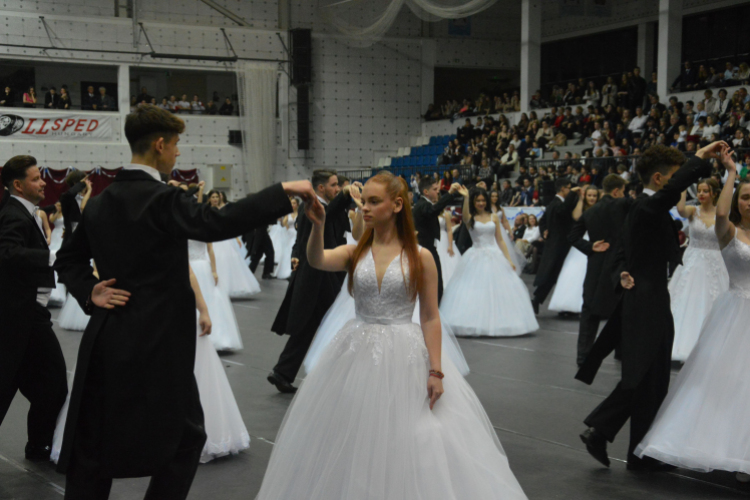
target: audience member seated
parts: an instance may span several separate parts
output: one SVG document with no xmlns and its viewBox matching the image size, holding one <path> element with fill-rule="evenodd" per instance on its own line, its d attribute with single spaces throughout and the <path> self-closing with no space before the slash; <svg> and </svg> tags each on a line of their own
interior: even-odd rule
<svg viewBox="0 0 750 500">
<path fill-rule="evenodd" d="M 230 98 L 226 98 L 224 103 L 221 107 L 219 111 L 219 115 L 229 116 L 234 114 L 234 107 Z"/>
<path fill-rule="evenodd" d="M 5 86 L 3 91 L 0 95 L 0 107 L 14 107 L 14 96 L 12 90 L 10 86 Z"/>
<path fill-rule="evenodd" d="M 36 91 L 32 85 L 27 92 L 23 94 L 23 107 L 31 108 L 35 107 L 37 102 L 37 98 Z"/>
</svg>

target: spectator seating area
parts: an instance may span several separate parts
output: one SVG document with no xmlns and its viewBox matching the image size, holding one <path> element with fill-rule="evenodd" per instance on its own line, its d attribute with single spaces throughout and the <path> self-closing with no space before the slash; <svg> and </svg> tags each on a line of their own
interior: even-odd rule
<svg viewBox="0 0 750 500">
<path fill-rule="evenodd" d="M 427 145 L 408 148 L 401 148 L 399 156 L 387 159 L 387 166 L 385 160 L 381 166 L 402 167 L 411 167 L 432 166 L 437 165 L 439 159 L 447 145 L 457 137 L 455 135 L 431 136 Z"/>
</svg>

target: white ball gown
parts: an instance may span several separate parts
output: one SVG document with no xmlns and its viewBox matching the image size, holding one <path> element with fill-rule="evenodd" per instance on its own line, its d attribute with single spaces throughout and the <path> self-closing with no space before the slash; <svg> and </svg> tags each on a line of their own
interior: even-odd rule
<svg viewBox="0 0 750 500">
<path fill-rule="evenodd" d="M 201 337 L 199 325 L 197 329 L 196 354 L 194 372 L 204 414 L 204 426 L 207 436 L 207 440 L 202 451 L 200 461 L 206 463 L 217 457 L 238 453 L 242 450 L 249 448 L 250 439 L 219 356 L 210 339 L 211 335 Z M 57 464 L 61 448 L 75 371 L 75 367 L 69 378 L 69 392 L 63 407 L 59 413 L 54 434 L 50 459 Z"/>
<path fill-rule="evenodd" d="M 407 293 L 402 272 L 408 273 L 408 261 L 397 258 L 388 266 L 379 292 L 373 257 L 369 251 L 357 266 L 354 277 L 354 298 L 357 317 L 347 322 L 324 351 L 318 363 L 303 381 L 282 423 L 257 500 L 301 499 L 324 500 L 502 499 L 506 500 L 525 499 L 525 494 L 510 469 L 507 458 L 488 418 L 474 392 L 447 356 L 443 356 L 444 394 L 431 412 L 426 392 L 429 362 L 421 328 L 411 321 L 415 305 Z"/>
<path fill-rule="evenodd" d="M 549 304 L 549 310 L 554 311 L 580 313 L 582 309 L 583 299 L 583 288 L 587 267 L 588 257 L 575 247 L 571 247 L 566 257 Z M 583 238 L 588 241 L 588 233 L 586 233 Z"/>
<path fill-rule="evenodd" d="M 713 226 L 708 227 L 700 218 L 700 207 L 696 207 L 696 211 L 693 218 L 689 223 L 690 242 L 683 256 L 683 264 L 676 269 L 669 284 L 669 290 L 671 298 L 671 308 L 675 325 L 675 335 L 672 353 L 672 360 L 685 361 L 696 344 L 704 321 L 718 296 L 729 288 L 729 276 L 722 257 L 718 241 Z"/>
<path fill-rule="evenodd" d="M 282 249 L 279 259 L 279 263 L 275 271 L 275 277 L 278 279 L 287 279 L 291 277 L 292 270 L 291 265 L 292 251 L 296 240 L 297 232 L 295 225 L 296 217 L 293 217 L 291 213 L 288 217 L 286 232 L 286 244 Z"/>
<path fill-rule="evenodd" d="M 64 227 L 63 217 L 59 217 L 54 223 L 54 228 L 51 233 L 49 249 L 54 255 L 59 250 L 62 244 L 62 238 Z M 56 287 L 52 290 L 48 305 L 60 307 L 65 304 L 67 296 L 67 291 L 65 285 L 59 282 L 57 273 L 54 272 L 55 277 Z"/>
<path fill-rule="evenodd" d="M 440 239 L 435 241 L 435 245 L 440 261 L 444 288 L 448 284 L 462 255 L 454 243 L 453 247 L 453 256 L 448 255 L 448 248 L 449 238 L 452 242 L 453 234 L 448 235 L 444 216 L 451 216 L 447 211 L 443 217 L 439 217 L 440 231 Z"/>
<path fill-rule="evenodd" d="M 730 279 L 729 289 L 719 296 L 705 321 L 696 345 L 669 391 L 648 433 L 636 449 L 637 456 L 646 455 L 680 467 L 706 472 L 714 469 L 750 473 L 750 382 L 750 364 L 747 360 L 747 354 L 750 350 L 750 337 L 747 332 L 750 321 L 750 246 L 736 237 L 721 251 Z"/>
<path fill-rule="evenodd" d="M 445 288 L 440 307 L 442 319 L 460 336 L 516 336 L 535 331 L 539 329 L 526 285 L 514 271 L 497 244 L 495 237 L 495 223 L 491 221 L 485 222 L 475 221 L 475 227 L 468 230 L 474 244 L 462 256 L 451 280 Z"/>
<path fill-rule="evenodd" d="M 515 267 L 516 274 L 520 276 L 527 264 L 527 261 L 525 257 L 517 248 L 509 232 L 502 224 L 502 219 L 504 216 L 504 211 L 495 211 L 493 208 L 493 214 L 497 215 L 501 222 L 501 235 L 508 249 L 512 261 Z"/>
<path fill-rule="evenodd" d="M 188 240 L 189 263 L 199 284 L 211 318 L 213 327 L 209 338 L 215 349 L 221 351 L 235 351 L 243 349 L 243 345 L 237 320 L 229 297 L 220 287 L 215 285 L 213 277 L 206 243 L 197 241 Z M 221 283 L 221 278 L 219 278 L 219 286 Z"/>
<path fill-rule="evenodd" d="M 216 263 L 217 273 L 219 277 L 219 287 L 231 298 L 246 298 L 258 293 L 261 291 L 260 285 L 255 277 L 249 269 L 240 253 L 242 246 L 235 237 L 228 240 L 213 243 L 213 247 Z"/>
<path fill-rule="evenodd" d="M 67 296 L 58 316 L 57 321 L 59 326 L 67 330 L 76 331 L 84 331 L 91 317 L 87 315 L 80 306 L 75 298 L 68 292 Z M 93 267 L 93 259 L 91 263 Z"/>
</svg>

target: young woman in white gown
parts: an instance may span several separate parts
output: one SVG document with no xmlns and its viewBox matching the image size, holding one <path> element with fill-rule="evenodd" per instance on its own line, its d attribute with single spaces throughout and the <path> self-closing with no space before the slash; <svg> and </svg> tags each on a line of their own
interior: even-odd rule
<svg viewBox="0 0 750 500">
<path fill-rule="evenodd" d="M 461 258 L 461 254 L 455 246 L 453 239 L 453 234 L 452 211 L 447 209 L 439 216 L 440 232 L 440 240 L 435 240 L 435 245 L 440 261 L 444 285 L 447 286 Z"/>
<path fill-rule="evenodd" d="M 293 209 L 292 213 L 283 217 L 281 224 L 285 233 L 285 245 L 280 249 L 280 253 L 278 259 L 278 264 L 274 271 L 273 275 L 275 278 L 285 280 L 290 278 L 292 273 L 291 260 L 292 252 L 296 239 L 297 231 L 295 225 L 300 201 L 293 197 L 290 200 Z"/>
<path fill-rule="evenodd" d="M 54 228 L 51 232 L 49 245 L 51 253 L 55 254 L 61 248 L 64 228 L 64 220 L 62 214 L 61 205 L 59 201 L 55 203 L 56 211 L 48 217 L 48 222 L 53 224 Z M 61 307 L 65 304 L 67 292 L 65 286 L 58 281 L 57 273 L 55 271 L 55 278 L 56 286 L 52 291 L 49 302 L 49 305 Z"/>
<path fill-rule="evenodd" d="M 261 291 L 259 283 L 246 264 L 241 252 L 244 247 L 238 237 L 228 240 L 213 243 L 213 248 L 216 260 L 217 273 L 219 277 L 219 287 L 231 298 L 247 298 Z M 209 204 L 218 210 L 223 206 L 220 192 L 214 190 L 209 193 Z"/>
<path fill-rule="evenodd" d="M 207 303 L 201 290 L 201 285 L 191 266 L 190 273 L 191 285 L 195 294 L 197 322 L 196 356 L 194 372 L 204 413 L 204 427 L 207 437 L 201 456 L 200 461 L 205 463 L 215 458 L 236 453 L 249 447 L 250 439 L 220 359 L 210 340 L 209 334 L 214 330 Z M 59 414 L 54 434 L 50 459 L 54 462 L 58 462 L 68 410 L 70 395 L 70 390 L 66 401 Z M 73 382 L 75 367 L 69 378 L 69 385 Z"/>
<path fill-rule="evenodd" d="M 368 181 L 364 189 L 364 217 L 367 228 L 357 247 L 347 245 L 324 251 L 323 240 L 324 209 L 317 201 L 307 206 L 307 213 L 314 226 L 307 247 L 309 264 L 326 271 L 350 271 L 349 287 L 356 303 L 357 318 L 348 322 L 339 332 L 300 387 L 282 423 L 257 500 L 301 499 L 322 500 L 502 499 L 507 500 L 526 499 L 525 494 L 512 473 L 497 436 L 475 393 L 447 357 L 441 355 L 441 334 L 437 298 L 437 269 L 429 252 L 417 246 L 405 180 L 382 171 Z M 421 327 L 411 322 L 417 296 L 420 300 Z"/>
<path fill-rule="evenodd" d="M 583 287 L 587 266 L 587 256 L 574 247 L 571 247 L 566 257 L 549 304 L 549 310 L 567 313 L 581 313 L 583 300 Z M 573 220 L 578 220 L 585 211 L 598 202 L 600 198 L 600 191 L 594 186 L 588 186 L 585 190 L 584 196 L 579 196 L 578 203 L 572 213 Z M 584 239 L 588 239 L 588 234 L 584 234 Z"/>
<path fill-rule="evenodd" d="M 74 331 L 84 331 L 91 317 L 86 314 L 72 295 L 68 292 L 63 306 L 61 309 L 57 319 L 58 325 L 64 329 Z M 87 179 L 85 179 L 87 186 L 83 192 L 83 196 L 81 201 L 80 208 L 81 214 L 84 210 L 92 192 L 91 182 Z M 76 229 L 74 224 L 73 229 Z"/>
<path fill-rule="evenodd" d="M 525 256 L 517 249 L 513 241 L 513 233 L 509 222 L 506 216 L 503 208 L 500 204 L 500 194 L 497 190 L 490 193 L 490 207 L 492 214 L 497 215 L 500 220 L 501 228 L 501 234 L 506 246 L 517 275 L 521 275 L 527 263 Z"/>
<path fill-rule="evenodd" d="M 451 280 L 446 287 L 440 306 L 441 316 L 458 336 L 517 336 L 536 331 L 539 327 L 532 306 L 527 287 L 514 270 L 508 249 L 503 239 L 500 219 L 487 210 L 488 195 L 484 189 L 476 188 L 469 192 L 464 186 L 458 190 L 464 198 L 462 217 L 472 239 L 472 246 L 463 254 Z"/>
<path fill-rule="evenodd" d="M 671 308 L 675 325 L 675 335 L 671 359 L 685 362 L 697 341 L 704 320 L 709 313 L 717 297 L 729 288 L 729 278 L 714 229 L 716 214 L 715 204 L 720 192 L 719 184 L 713 179 L 704 179 L 697 184 L 697 195 L 700 206 L 687 206 L 685 192 L 677 206 L 678 213 L 689 220 L 689 231 L 690 241 L 682 260 L 682 265 L 677 267 L 669 283 L 669 290 L 671 298 Z"/>
<path fill-rule="evenodd" d="M 750 348 L 748 329 L 750 320 L 750 182 L 742 181 L 732 196 L 737 171 L 727 147 L 723 150 L 721 160 L 729 172 L 716 208 L 715 232 L 730 279 L 729 289 L 719 296 L 705 320 L 697 343 L 670 389 L 648 433 L 634 452 L 641 457 L 646 455 L 676 466 L 707 472 L 715 469 L 750 473 L 750 383 L 750 364 L 746 358 Z"/>
</svg>

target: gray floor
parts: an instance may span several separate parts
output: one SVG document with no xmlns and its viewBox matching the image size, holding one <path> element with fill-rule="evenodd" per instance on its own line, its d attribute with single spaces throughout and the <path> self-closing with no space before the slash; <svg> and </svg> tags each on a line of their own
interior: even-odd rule
<svg viewBox="0 0 750 500">
<path fill-rule="evenodd" d="M 461 344 L 472 371 L 468 379 L 484 405 L 509 457 L 511 466 L 530 499 L 719 499 L 749 496 L 750 487 L 736 482 L 733 474 L 722 472 L 702 474 L 681 470 L 666 474 L 634 474 L 625 471 L 627 428 L 609 449 L 613 464 L 609 470 L 600 466 L 587 454 L 577 435 L 585 428 L 581 422 L 588 412 L 606 396 L 618 381 L 618 370 L 612 361 L 606 362 L 595 384 L 590 387 L 573 380 L 577 321 L 559 319 L 555 314 L 543 311 L 540 319 L 541 331 L 523 337 L 499 339 L 462 339 Z M 280 394 L 264 380 L 286 341 L 268 330 L 286 289 L 286 281 L 262 281 L 263 291 L 256 299 L 233 303 L 246 347 L 241 353 L 222 355 L 229 378 L 252 439 L 249 451 L 200 466 L 190 495 L 191 499 L 252 499 L 257 492 L 272 449 L 276 433 L 291 397 Z M 24 459 L 26 400 L 18 394 L 0 430 L 0 499 L 18 499 L 53 500 L 62 498 L 65 484 L 64 477 L 56 473 L 51 465 L 30 463 Z M 148 479 L 116 480 L 111 499 L 142 499 Z M 73 367 L 81 334 L 56 328 L 69 367 Z"/>
</svg>

